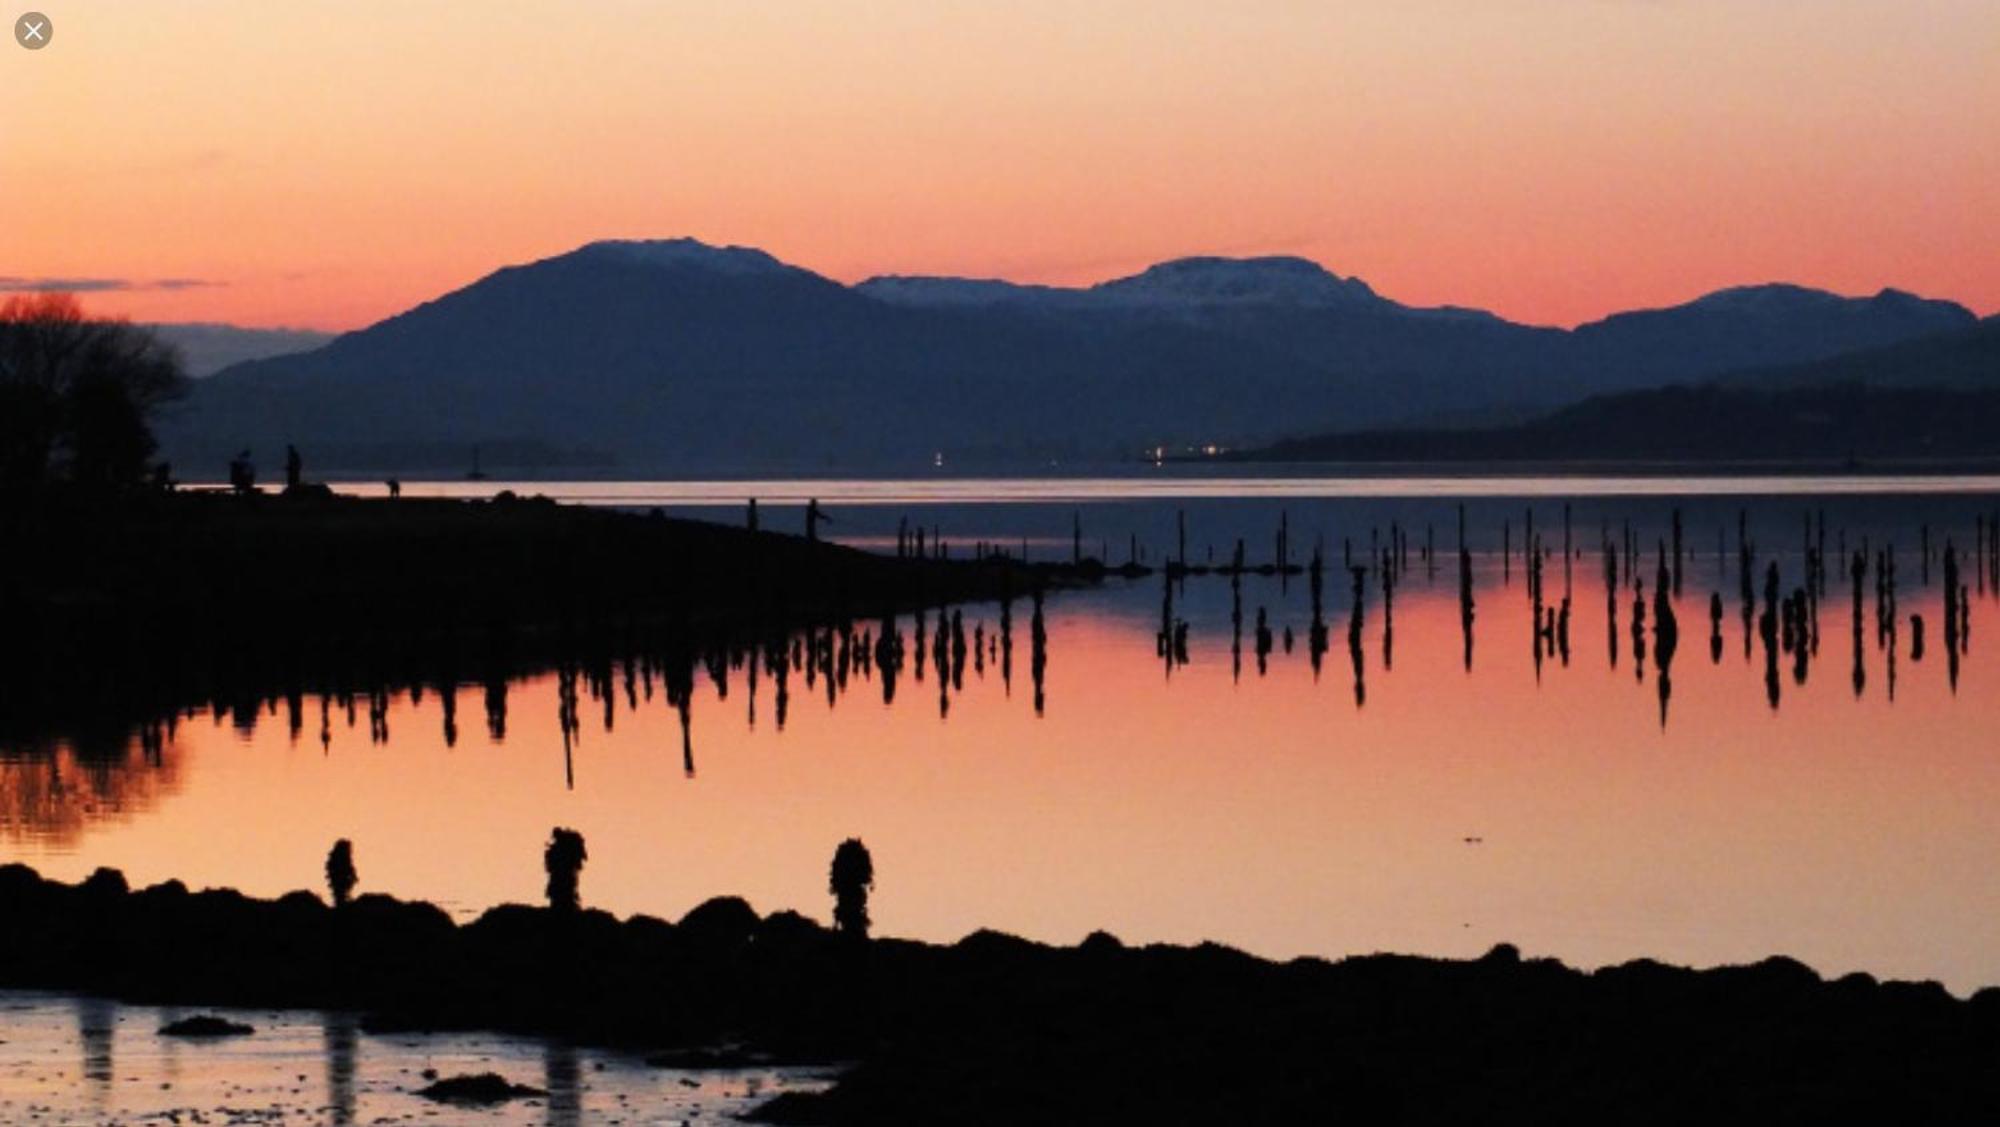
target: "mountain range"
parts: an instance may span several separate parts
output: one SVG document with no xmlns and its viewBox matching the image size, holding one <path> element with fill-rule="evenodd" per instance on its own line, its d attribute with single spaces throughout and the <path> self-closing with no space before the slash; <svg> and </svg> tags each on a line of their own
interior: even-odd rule
<svg viewBox="0 0 2000 1127">
<path fill-rule="evenodd" d="M 615 465 L 625 473 L 853 472 L 1039 465 L 1125 459 L 1143 449 L 1254 443 L 1289 435 L 1558 408 L 1590 396 L 1812 362 L 1966 328 L 1977 320 L 1965 307 L 1890 290 L 1857 299 L 1784 284 L 1725 290 L 1673 308 L 1623 313 L 1570 330 L 1518 324 L 1476 309 L 1410 307 L 1302 258 L 1185 258 L 1086 288 L 1031 286 L 993 280 L 888 276 L 846 286 L 756 250 L 680 240 L 598 242 L 542 261 L 503 268 L 471 285 L 308 351 L 238 363 L 201 382 L 162 430 L 168 455 L 182 466 L 206 466 L 241 448 L 298 443 L 323 468 L 381 471 L 462 466 L 475 446 L 532 468 Z"/>
<path fill-rule="evenodd" d="M 2000 316 L 1966 327 L 1809 363 L 1741 371 L 1707 382 L 1599 395 L 1521 422 L 1487 427 L 1375 429 L 1301 437 L 1223 456 L 1232 461 L 1379 463 L 1386 462 L 1623 462 L 1858 465 L 1891 463 L 1989 467 L 2000 460 Z"/>
</svg>

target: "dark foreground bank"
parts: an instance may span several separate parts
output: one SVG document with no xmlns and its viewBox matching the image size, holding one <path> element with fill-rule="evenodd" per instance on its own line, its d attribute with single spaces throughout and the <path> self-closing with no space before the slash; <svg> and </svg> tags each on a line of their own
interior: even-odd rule
<svg viewBox="0 0 2000 1127">
<path fill-rule="evenodd" d="M 151 494 L 0 499 L 0 662 L 0 735 L 27 736 L 99 727 L 121 732 L 152 716 L 208 701 L 259 700 L 290 693 L 496 679 L 606 652 L 652 654 L 671 665 L 721 643 L 759 643 L 787 631 L 972 600 L 1025 597 L 1050 585 L 1094 577 L 1092 569 L 1021 564 L 1003 557 L 949 559 L 883 556 L 772 532 L 504 496 L 488 501 L 343 499 L 311 490 L 299 495 Z"/>
<path fill-rule="evenodd" d="M 774 1099 L 761 1116 L 797 1123 L 1258 1122 L 1623 1122 L 1990 1121 L 2000 1109 L 2000 989 L 1959 1001 L 1935 984 L 1882 983 L 1860 974 L 1829 982 L 1789 959 L 1698 972 L 1641 961 L 1588 974 L 1502 949 L 1466 962 L 1390 956 L 1269 963 L 1219 946 L 1127 948 L 1107 935 L 1059 949 L 983 931 L 950 946 L 842 937 L 791 911 L 759 916 L 740 899 L 712 899 L 676 922 L 504 905 L 461 927 L 435 906 L 367 895 L 338 910 L 301 891 L 270 902 L 170 883 L 132 892 L 108 869 L 78 887 L 53 883 L 18 865 L 0 868 L 0 986 L 93 992 L 137 1002 L 360 1010 L 366 1029 L 490 1029 L 551 1035 L 721 1066 L 741 1057 L 854 1062 L 830 1094 Z"/>
</svg>

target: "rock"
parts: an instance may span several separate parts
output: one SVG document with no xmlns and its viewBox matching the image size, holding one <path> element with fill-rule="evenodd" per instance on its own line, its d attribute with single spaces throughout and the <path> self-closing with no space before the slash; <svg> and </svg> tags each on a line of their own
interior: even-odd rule
<svg viewBox="0 0 2000 1127">
<path fill-rule="evenodd" d="M 254 1034 L 254 1027 L 231 1021 L 215 1015 L 196 1015 L 167 1024 L 159 1030 L 160 1035 L 190 1038 L 213 1038 Z"/>
<path fill-rule="evenodd" d="M 417 1091 L 417 1095 L 440 1102 L 482 1105 L 496 1104 L 519 1098 L 547 1096 L 546 1091 L 529 1086 L 513 1084 L 494 1072 L 473 1075 L 461 1074 L 437 1081 Z"/>
</svg>

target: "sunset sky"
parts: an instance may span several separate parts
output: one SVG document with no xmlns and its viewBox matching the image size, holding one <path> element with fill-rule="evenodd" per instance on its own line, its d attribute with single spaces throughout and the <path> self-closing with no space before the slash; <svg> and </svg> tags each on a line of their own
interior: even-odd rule
<svg viewBox="0 0 2000 1127">
<path fill-rule="evenodd" d="M 89 279 L 91 308 L 140 318 L 352 329 L 514 263 L 601 238 L 680 236 L 754 246 L 846 282 L 882 272 L 963 274 L 1085 284 L 1182 254 L 1302 254 L 1406 302 L 1479 305 L 1516 319 L 1570 325 L 1620 308 L 1673 303 L 1723 285 L 1784 279 L 1862 294 L 1890 284 L 1995 312 L 2000 302 L 2000 4 L 1990 0 L 1379 0 L 1344 2 L 816 0 L 574 0 L 568 3 L 37 0 L 56 25 L 54 45 L 34 54 L 0 43 L 0 288 Z"/>
</svg>

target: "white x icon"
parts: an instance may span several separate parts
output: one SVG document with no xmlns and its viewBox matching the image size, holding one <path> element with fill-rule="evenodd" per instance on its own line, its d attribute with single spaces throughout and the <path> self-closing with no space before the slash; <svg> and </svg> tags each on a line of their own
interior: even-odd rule
<svg viewBox="0 0 2000 1127">
<path fill-rule="evenodd" d="M 45 40 L 44 30 L 47 24 L 34 22 L 25 22 L 23 26 L 23 40 Z"/>
</svg>

